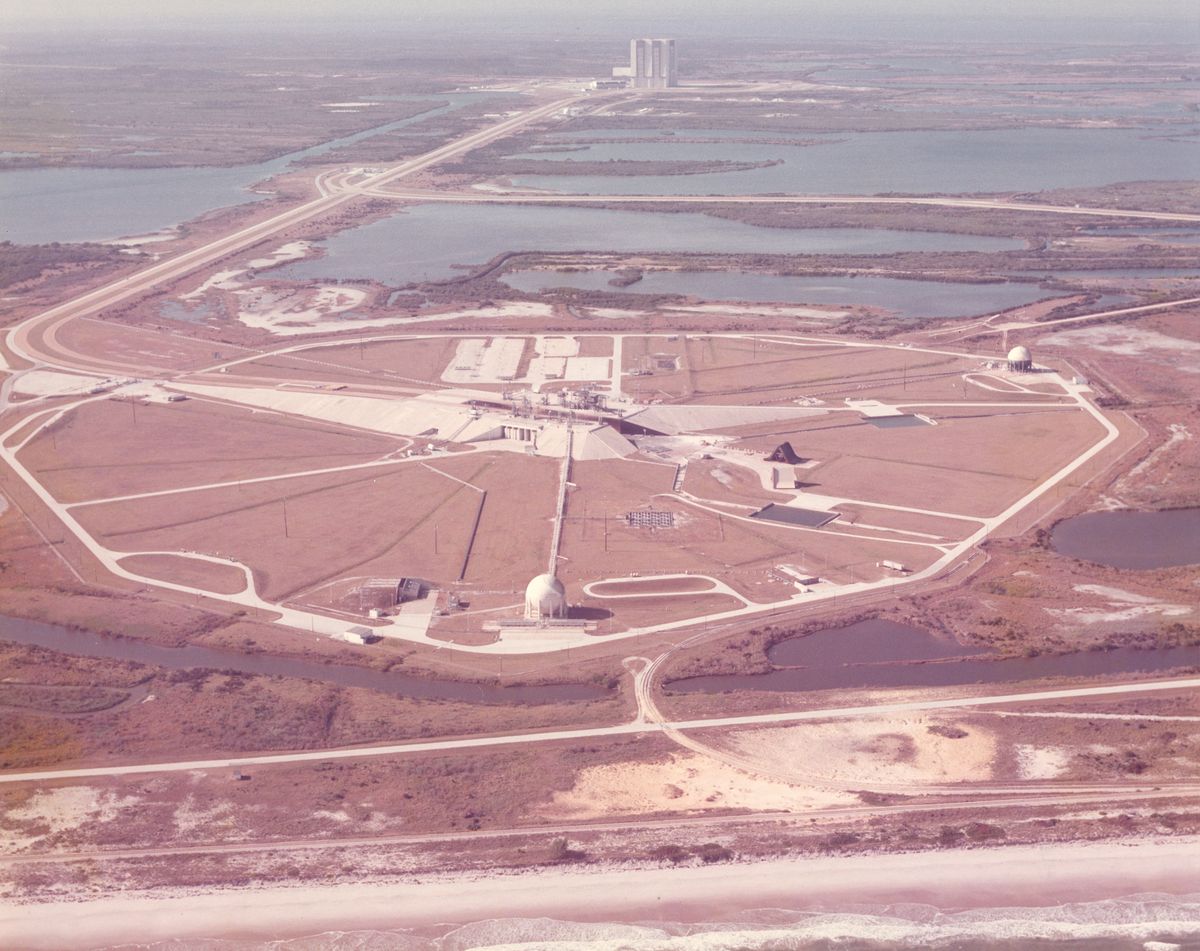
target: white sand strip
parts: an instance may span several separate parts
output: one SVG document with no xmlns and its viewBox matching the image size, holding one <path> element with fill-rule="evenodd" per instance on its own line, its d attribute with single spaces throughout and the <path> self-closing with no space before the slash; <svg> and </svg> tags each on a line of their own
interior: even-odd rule
<svg viewBox="0 0 1200 951">
<path fill-rule="evenodd" d="M 89 949 L 124 943 L 210 937 L 269 939 L 339 930 L 392 929 L 493 918 L 546 917 L 576 921 L 714 920 L 747 908 L 830 908 L 861 903 L 923 902 L 946 908 L 1053 905 L 1154 892 L 1182 895 L 1200 891 L 1200 836 L 1164 839 L 977 849 L 889 855 L 819 856 L 752 863 L 673 868 L 653 867 L 591 869 L 555 868 L 520 874 L 475 873 L 317 886 L 160 890 L 150 895 L 116 895 L 82 901 L 66 900 L 0 905 L 0 931 L 7 947 Z"/>
</svg>

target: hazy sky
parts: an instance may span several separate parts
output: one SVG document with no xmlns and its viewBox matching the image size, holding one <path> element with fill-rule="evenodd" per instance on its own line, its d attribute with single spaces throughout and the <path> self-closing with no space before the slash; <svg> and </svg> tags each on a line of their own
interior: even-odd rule
<svg viewBox="0 0 1200 951">
<path fill-rule="evenodd" d="M 536 32 L 573 29 L 593 31 L 644 23 L 648 29 L 672 26 L 680 35 L 727 31 L 760 35 L 775 22 L 792 34 L 809 28 L 826 36 L 843 26 L 849 34 L 858 32 L 852 23 L 907 22 L 936 16 L 949 24 L 962 23 L 966 33 L 980 33 L 966 26 L 981 21 L 1076 20 L 1083 34 L 1094 31 L 1098 20 L 1118 39 L 1117 24 L 1124 21 L 1170 20 L 1176 23 L 1180 33 L 1163 35 L 1181 42 L 1200 40 L 1200 7 L 1195 0 L 0 0 L 0 22 L 28 26 L 39 24 L 126 27 L 133 25 L 160 26 L 185 23 L 217 27 L 228 21 L 271 23 L 284 27 L 333 20 L 350 30 L 366 26 L 426 30 L 434 26 L 499 26 Z"/>
<path fill-rule="evenodd" d="M 560 21 L 576 15 L 589 21 L 607 16 L 623 18 L 651 15 L 656 17 L 767 14 L 788 17 L 876 14 L 890 18 L 926 14 L 973 17 L 987 16 L 1090 17 L 1171 18 L 1200 20 L 1196 0 L 153 0 L 43 0 L 39 2 L 6 2 L 0 4 L 4 17 L 70 20 L 75 18 L 122 20 L 275 17 L 285 19 L 369 16 L 394 21 L 414 16 L 492 18 L 545 17 Z"/>
</svg>

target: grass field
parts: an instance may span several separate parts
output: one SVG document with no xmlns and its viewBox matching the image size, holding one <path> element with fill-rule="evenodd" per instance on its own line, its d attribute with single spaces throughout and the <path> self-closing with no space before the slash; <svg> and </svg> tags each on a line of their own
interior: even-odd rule
<svg viewBox="0 0 1200 951">
<path fill-rule="evenodd" d="M 107 504 L 78 510 L 83 523 L 105 544 L 121 551 L 188 550 L 232 558 L 251 567 L 264 597 L 282 599 L 342 575 L 416 576 L 447 584 L 459 579 L 465 563 L 469 577 L 485 576 L 489 584 L 522 584 L 542 569 L 548 548 L 557 467 L 550 460 L 528 459 L 505 453 L 404 463 L 393 468 L 308 477 Z M 472 548 L 472 533 L 482 496 L 480 488 L 488 493 Z"/>
<path fill-rule="evenodd" d="M 203 400 L 189 400 L 179 403 L 135 404 L 127 401 L 101 400 L 80 407 L 36 437 L 21 453 L 21 460 L 60 501 L 75 502 L 367 462 L 406 445 L 408 441 L 387 436 L 346 431 L 308 421 L 260 413 Z"/>
<path fill-rule="evenodd" d="M 836 423 L 825 417 L 767 434 L 743 438 L 736 445 L 765 455 L 786 439 L 800 456 L 817 460 L 818 465 L 804 471 L 805 480 L 814 482 L 813 492 L 872 502 L 909 506 L 965 515 L 991 515 L 1001 511 L 1102 436 L 1101 426 L 1076 408 L 1051 408 L 1036 412 L 1009 412 L 1006 408 L 982 408 L 974 415 L 938 419 L 938 407 L 913 407 L 939 420 L 937 425 L 886 429 L 840 414 Z"/>
</svg>

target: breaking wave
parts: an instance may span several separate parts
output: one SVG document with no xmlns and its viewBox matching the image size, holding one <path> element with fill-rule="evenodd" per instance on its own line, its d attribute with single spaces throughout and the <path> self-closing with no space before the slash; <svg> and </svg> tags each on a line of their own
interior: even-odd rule
<svg viewBox="0 0 1200 951">
<path fill-rule="evenodd" d="M 880 951 L 884 949 L 940 949 L 946 951 L 1027 951 L 1068 948 L 1092 951 L 1198 951 L 1200 947 L 1200 895 L 1176 896 L 1150 894 L 1118 899 L 1041 908 L 1000 907 L 951 912 L 920 904 L 861 907 L 834 912 L 763 909 L 745 912 L 721 921 L 692 923 L 672 922 L 585 923 L 542 918 L 500 918 L 412 931 L 400 929 L 328 932 L 297 938 L 252 941 L 231 939 L 195 939 L 120 945 L 109 951 L 729 951 Z"/>
</svg>

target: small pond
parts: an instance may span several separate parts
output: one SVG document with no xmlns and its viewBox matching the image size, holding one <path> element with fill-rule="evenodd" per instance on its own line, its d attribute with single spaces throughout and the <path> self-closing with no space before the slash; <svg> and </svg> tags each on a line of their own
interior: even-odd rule
<svg viewBox="0 0 1200 951">
<path fill-rule="evenodd" d="M 1052 547 L 1060 554 L 1117 568 L 1132 569 L 1148 569 L 1200 564 L 1200 507 L 1152 512 L 1114 511 L 1088 513 L 1064 520 L 1054 527 L 1051 537 Z"/>
</svg>

